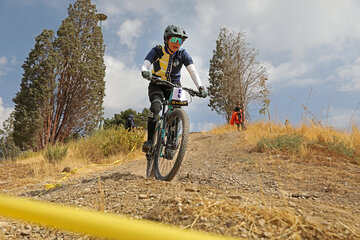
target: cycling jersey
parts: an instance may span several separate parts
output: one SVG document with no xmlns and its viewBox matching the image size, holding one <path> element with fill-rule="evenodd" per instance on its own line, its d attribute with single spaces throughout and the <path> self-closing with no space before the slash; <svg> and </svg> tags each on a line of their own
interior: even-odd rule
<svg viewBox="0 0 360 240">
<path fill-rule="evenodd" d="M 157 45 L 156 47 L 152 48 L 144 60 L 148 60 L 153 65 L 152 74 L 159 77 L 164 80 L 170 81 L 176 84 L 180 81 L 181 72 L 180 74 L 183 63 L 186 67 L 193 63 L 192 59 L 185 49 L 180 49 L 176 51 L 173 55 L 170 54 L 168 49 L 163 45 Z"/>
</svg>

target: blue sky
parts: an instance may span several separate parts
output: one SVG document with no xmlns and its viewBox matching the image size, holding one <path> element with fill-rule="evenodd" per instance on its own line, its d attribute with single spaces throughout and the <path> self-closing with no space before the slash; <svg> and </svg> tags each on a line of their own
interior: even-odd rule
<svg viewBox="0 0 360 240">
<path fill-rule="evenodd" d="M 105 117 L 108 118 L 130 107 L 140 112 L 144 107 L 149 107 L 146 80 L 142 79 L 139 70 L 145 56 L 152 47 L 163 42 L 162 38 L 165 27 L 170 24 L 180 25 L 188 31 L 189 39 L 182 45 L 192 56 L 201 79 L 205 86 L 209 86 L 208 79 L 209 63 L 220 28 L 225 27 L 232 31 L 245 32 L 247 42 L 259 51 L 258 60 L 267 66 L 271 91 L 271 119 L 283 123 L 287 118 L 294 124 L 301 122 L 305 115 L 301 104 L 305 106 L 319 119 L 331 126 L 348 130 L 350 119 L 360 126 L 360 109 L 355 110 L 360 101 L 360 1 L 356 0 L 225 0 L 221 1 L 209 0 L 188 0 L 182 1 L 162 0 L 148 1 L 99 0 L 93 1 L 99 12 L 107 14 L 108 19 L 102 23 L 106 51 L 105 55 L 106 77 Z M 35 43 L 35 38 L 44 29 L 57 30 L 62 20 L 66 18 L 68 5 L 75 1 L 63 0 L 0 0 L 0 123 L 6 119 L 14 107 L 12 99 L 19 90 L 23 71 L 21 67 Z M 187 109 L 193 131 L 207 130 L 216 125 L 222 124 L 226 121 L 208 108 L 208 100 L 196 98 Z M 184 86 L 195 87 L 184 68 L 182 81 Z M 249 110 L 251 118 L 255 120 L 263 118 L 259 115 L 257 106 L 251 106 Z"/>
</svg>

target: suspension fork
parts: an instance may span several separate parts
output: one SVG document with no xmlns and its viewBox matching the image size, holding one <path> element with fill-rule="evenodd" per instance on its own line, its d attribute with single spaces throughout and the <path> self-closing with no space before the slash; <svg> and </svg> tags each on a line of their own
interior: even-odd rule
<svg viewBox="0 0 360 240">
<path fill-rule="evenodd" d="M 162 123 L 159 130 L 161 132 L 159 142 L 160 140 L 160 144 L 165 144 L 164 140 L 165 138 L 165 129 L 166 131 L 165 127 L 167 123 L 167 113 L 166 109 L 165 109 L 167 105 L 165 101 L 163 102 L 162 115 L 160 116 L 160 120 L 162 120 Z"/>
</svg>

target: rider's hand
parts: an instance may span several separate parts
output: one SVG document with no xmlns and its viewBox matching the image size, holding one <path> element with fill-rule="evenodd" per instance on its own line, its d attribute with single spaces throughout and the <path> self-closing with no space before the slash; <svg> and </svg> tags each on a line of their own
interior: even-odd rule
<svg viewBox="0 0 360 240">
<path fill-rule="evenodd" d="M 142 77 L 150 80 L 152 76 L 152 73 L 149 71 L 142 71 Z"/>
<path fill-rule="evenodd" d="M 206 98 L 208 94 L 204 86 L 200 86 L 199 89 L 199 91 L 202 97 L 205 98 Z"/>
</svg>

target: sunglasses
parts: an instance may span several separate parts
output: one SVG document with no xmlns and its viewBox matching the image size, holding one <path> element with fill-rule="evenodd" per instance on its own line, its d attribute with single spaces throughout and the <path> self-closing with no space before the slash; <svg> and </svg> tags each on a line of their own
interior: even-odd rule
<svg viewBox="0 0 360 240">
<path fill-rule="evenodd" d="M 184 40 L 182 38 L 176 37 L 171 37 L 170 40 L 170 42 L 175 43 L 179 42 L 177 43 L 182 44 Z"/>
</svg>

